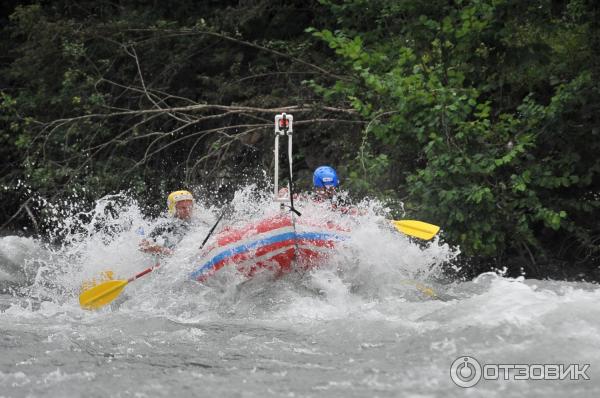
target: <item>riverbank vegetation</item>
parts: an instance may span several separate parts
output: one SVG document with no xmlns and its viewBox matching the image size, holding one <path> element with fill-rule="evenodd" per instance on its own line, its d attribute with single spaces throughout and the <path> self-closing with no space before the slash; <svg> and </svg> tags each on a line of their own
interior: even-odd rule
<svg viewBox="0 0 600 398">
<path fill-rule="evenodd" d="M 444 241 L 460 246 L 468 274 L 506 266 L 512 276 L 600 279 L 600 15 L 600 4 L 590 0 L 473 0 L 439 1 L 396 0 L 199 2 L 188 0 L 170 1 L 4 1 L 1 11 L 0 60 L 0 223 L 4 229 L 45 230 L 44 201 L 55 202 L 75 194 L 89 202 L 106 194 L 126 190 L 149 206 L 164 203 L 164 193 L 184 185 L 203 185 L 207 190 L 224 194 L 272 165 L 272 121 L 275 113 L 288 112 L 295 116 L 295 170 L 299 189 L 308 189 L 313 168 L 327 162 L 339 169 L 344 187 L 356 197 L 373 196 L 403 204 L 408 217 L 443 225 Z"/>
</svg>

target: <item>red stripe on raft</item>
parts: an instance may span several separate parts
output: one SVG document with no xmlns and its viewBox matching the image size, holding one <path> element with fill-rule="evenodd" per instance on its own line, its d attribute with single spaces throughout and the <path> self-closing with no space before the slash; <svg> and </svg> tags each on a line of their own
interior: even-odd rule
<svg viewBox="0 0 600 398">
<path fill-rule="evenodd" d="M 257 224 L 246 226 L 240 229 L 226 229 L 220 233 L 217 239 L 217 246 L 224 246 L 243 239 L 250 236 L 267 232 L 286 227 L 292 227 L 292 223 L 290 218 L 287 214 L 283 216 L 279 216 L 263 220 Z"/>
<path fill-rule="evenodd" d="M 214 268 L 218 268 L 226 263 L 234 263 L 236 264 L 244 262 L 252 258 L 257 258 L 266 255 L 270 252 L 276 251 L 285 247 L 289 247 L 295 250 L 295 243 L 297 242 L 298 246 L 310 245 L 319 247 L 330 248 L 334 247 L 335 241 L 317 240 L 311 240 L 301 239 L 297 240 L 291 239 L 264 246 L 228 257 L 215 264 Z"/>
<path fill-rule="evenodd" d="M 291 271 L 293 260 L 299 269 L 307 269 L 319 264 L 317 263 L 328 255 L 321 251 L 311 250 L 310 247 L 327 248 L 327 249 L 335 247 L 336 241 L 321 239 L 291 239 L 284 241 L 262 246 L 252 250 L 230 256 L 222 260 L 197 278 L 198 281 L 204 281 L 226 265 L 238 265 L 236 270 L 249 277 L 262 270 L 270 270 L 278 274 Z M 255 224 L 246 225 L 240 228 L 225 227 L 216 237 L 215 241 L 202 251 L 205 259 L 210 253 L 210 258 L 214 258 L 224 246 L 239 247 L 238 245 L 250 244 L 264 238 L 256 235 L 268 233 L 268 236 L 289 232 L 293 226 L 291 218 L 288 214 L 278 214 L 272 217 L 266 218 Z M 324 231 L 339 232 L 346 232 L 350 230 L 335 224 L 331 221 L 323 221 L 300 218 L 296 220 L 297 226 L 315 227 Z"/>
<path fill-rule="evenodd" d="M 218 234 L 216 239 L 216 243 L 207 248 L 212 250 L 214 247 L 223 246 L 239 241 L 253 235 L 261 234 L 266 232 L 270 232 L 281 228 L 292 227 L 293 225 L 289 215 L 277 215 L 277 216 L 265 219 L 256 224 L 249 225 L 236 229 L 227 227 Z M 347 232 L 351 229 L 342 227 L 330 221 L 322 222 L 306 219 L 299 219 L 295 222 L 300 225 L 322 228 L 331 231 Z"/>
<path fill-rule="evenodd" d="M 257 262 L 249 266 L 238 266 L 237 271 L 249 278 L 262 271 L 270 271 L 276 277 L 291 271 L 295 248 L 290 247 L 288 250 L 277 254 L 269 258 Z M 315 260 L 322 260 L 325 254 L 304 248 L 300 248 L 297 260 L 302 260 L 297 263 L 299 270 L 307 270 L 314 267 L 319 264 Z M 219 263 L 209 271 L 197 278 L 197 281 L 203 282 L 213 275 L 229 263 L 224 261 Z"/>
<path fill-rule="evenodd" d="M 294 258 L 295 246 L 295 239 L 288 240 L 265 246 L 229 257 L 228 257 L 217 263 L 209 270 L 197 278 L 198 281 L 204 281 L 226 265 L 244 263 L 251 259 L 263 256 L 268 256 L 249 266 L 241 265 L 237 267 L 238 271 L 249 277 L 253 275 L 258 271 L 262 269 L 267 269 L 279 273 L 290 272 Z M 335 241 L 315 240 L 308 240 L 302 239 L 298 241 L 298 255 L 296 259 L 297 265 L 300 269 L 308 269 L 316 265 L 314 260 L 320 260 L 326 257 L 327 254 L 304 247 L 307 244 L 314 246 L 326 248 L 334 248 Z M 269 257 L 267 253 L 277 251 L 288 246 L 289 249 Z"/>
<path fill-rule="evenodd" d="M 267 260 L 261 260 L 249 267 L 239 267 L 236 269 L 247 277 L 252 277 L 258 272 L 264 270 L 273 271 L 275 276 L 280 276 L 291 271 L 294 258 L 294 248 L 290 248 L 290 249 L 276 255 Z M 297 269 L 302 270 L 307 270 L 319 264 L 315 261 L 317 260 L 321 261 L 326 256 L 323 253 L 304 248 L 298 248 L 299 255 L 296 257 L 297 265 Z"/>
</svg>

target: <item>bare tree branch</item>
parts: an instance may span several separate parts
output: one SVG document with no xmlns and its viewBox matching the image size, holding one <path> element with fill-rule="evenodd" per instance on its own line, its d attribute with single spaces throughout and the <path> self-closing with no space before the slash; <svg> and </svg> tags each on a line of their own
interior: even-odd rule
<svg viewBox="0 0 600 398">
<path fill-rule="evenodd" d="M 166 35 L 161 35 L 161 38 L 175 37 L 197 35 L 203 35 L 215 37 L 239 44 L 245 46 L 254 48 L 264 52 L 268 52 L 293 61 L 318 71 L 325 75 L 338 80 L 349 80 L 349 76 L 344 76 L 338 75 L 304 60 L 282 52 L 250 42 L 235 38 L 222 33 L 207 31 L 201 31 L 193 29 L 173 30 L 147 29 L 128 29 L 129 32 L 134 32 L 167 33 Z M 153 40 L 151 38 L 136 42 L 139 43 L 148 40 Z"/>
</svg>

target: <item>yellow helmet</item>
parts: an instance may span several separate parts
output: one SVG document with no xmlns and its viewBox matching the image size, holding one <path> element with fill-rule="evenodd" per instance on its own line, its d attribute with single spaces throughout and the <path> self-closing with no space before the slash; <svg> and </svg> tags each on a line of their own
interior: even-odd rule
<svg viewBox="0 0 600 398">
<path fill-rule="evenodd" d="M 185 200 L 194 200 L 193 195 L 189 191 L 183 190 L 178 190 L 180 191 L 175 191 L 169 194 L 167 200 L 167 206 L 169 215 L 174 216 L 175 214 L 175 207 L 177 202 Z"/>
</svg>

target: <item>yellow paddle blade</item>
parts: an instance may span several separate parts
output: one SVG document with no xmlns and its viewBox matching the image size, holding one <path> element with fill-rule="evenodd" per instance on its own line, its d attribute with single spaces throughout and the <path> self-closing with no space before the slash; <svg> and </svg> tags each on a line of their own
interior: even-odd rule
<svg viewBox="0 0 600 398">
<path fill-rule="evenodd" d="M 86 280 L 82 282 L 81 288 L 80 291 L 85 291 L 103 282 L 114 279 L 114 272 L 111 270 L 106 270 L 101 272 L 98 278 L 94 278 L 90 280 Z"/>
<path fill-rule="evenodd" d="M 421 221 L 411 220 L 394 220 L 392 222 L 396 229 L 401 232 L 407 235 L 421 239 L 425 240 L 429 240 L 433 238 L 439 231 L 440 227 L 435 225 L 426 223 Z"/>
<path fill-rule="evenodd" d="M 425 295 L 433 299 L 437 299 L 438 297 L 437 293 L 431 288 L 425 285 L 424 285 L 417 281 L 411 280 L 405 280 L 400 282 L 402 282 L 402 283 L 414 286 L 415 288 Z"/>
<path fill-rule="evenodd" d="M 117 298 L 128 282 L 127 280 L 110 280 L 99 284 L 81 293 L 79 297 L 79 301 L 82 308 L 89 309 L 96 309 L 108 304 Z"/>
</svg>

